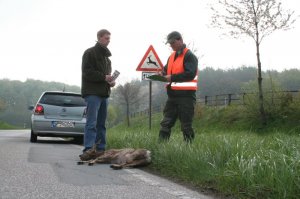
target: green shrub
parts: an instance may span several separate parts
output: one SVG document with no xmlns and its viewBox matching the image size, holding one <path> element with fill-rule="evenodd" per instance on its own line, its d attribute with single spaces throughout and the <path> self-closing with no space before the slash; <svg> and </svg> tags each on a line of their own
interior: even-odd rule
<svg viewBox="0 0 300 199">
<path fill-rule="evenodd" d="M 4 122 L 0 121 L 0 129 L 16 129 L 16 127 Z"/>
<path fill-rule="evenodd" d="M 147 117 L 138 117 L 132 119 L 131 127 L 121 124 L 108 130 L 108 148 L 123 148 L 127 147 L 144 148 L 151 150 L 152 154 L 152 163 L 147 169 L 151 172 L 162 175 L 188 185 L 200 190 L 210 189 L 223 195 L 229 195 L 235 198 L 270 198 L 277 199 L 288 198 L 295 199 L 300 197 L 300 163 L 299 159 L 300 150 L 299 123 L 292 125 L 285 125 L 280 121 L 269 123 L 265 128 L 259 129 L 255 122 L 255 117 L 247 117 L 249 113 L 246 106 L 228 106 L 223 108 L 207 107 L 201 107 L 200 114 L 195 115 L 194 126 L 196 134 L 195 141 L 191 144 L 186 144 L 183 139 L 178 120 L 172 131 L 171 137 L 169 142 L 158 142 L 159 123 L 162 116 L 161 113 L 153 115 L 151 130 L 149 127 L 149 121 Z M 299 112 L 295 111 L 288 116 L 299 121 Z M 292 102 L 288 105 L 292 109 L 296 104 Z"/>
</svg>

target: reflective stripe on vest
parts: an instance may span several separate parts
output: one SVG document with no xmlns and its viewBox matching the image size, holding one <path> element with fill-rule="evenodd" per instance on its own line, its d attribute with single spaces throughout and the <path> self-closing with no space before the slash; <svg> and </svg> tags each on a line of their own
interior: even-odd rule
<svg viewBox="0 0 300 199">
<path fill-rule="evenodd" d="M 184 82 L 172 82 L 171 84 L 171 88 L 174 90 L 197 90 L 197 85 L 198 75 L 196 75 L 194 79 L 192 81 Z"/>
<path fill-rule="evenodd" d="M 184 66 L 183 60 L 184 62 L 184 57 L 188 50 L 186 47 L 181 54 L 174 60 L 175 58 L 176 52 L 173 52 L 170 57 L 169 59 L 168 66 L 167 74 L 169 75 L 183 73 L 184 71 Z M 197 74 L 193 80 L 185 82 L 172 82 L 171 85 L 171 89 L 174 90 L 197 90 L 198 75 L 198 71 L 197 69 Z"/>
</svg>

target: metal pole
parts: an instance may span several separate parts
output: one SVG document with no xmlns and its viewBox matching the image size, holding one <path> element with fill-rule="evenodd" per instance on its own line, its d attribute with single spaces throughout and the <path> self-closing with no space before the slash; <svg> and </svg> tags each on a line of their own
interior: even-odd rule
<svg viewBox="0 0 300 199">
<path fill-rule="evenodd" d="M 149 84 L 149 130 L 151 130 L 151 121 L 152 113 L 151 115 L 152 111 L 152 82 L 150 79 Z"/>
</svg>

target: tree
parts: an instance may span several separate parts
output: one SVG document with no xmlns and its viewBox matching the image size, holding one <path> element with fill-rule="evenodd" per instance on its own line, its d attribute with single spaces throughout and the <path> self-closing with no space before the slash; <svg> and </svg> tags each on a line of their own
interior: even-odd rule
<svg viewBox="0 0 300 199">
<path fill-rule="evenodd" d="M 117 107 L 109 105 L 108 108 L 108 113 L 106 123 L 109 128 L 113 126 L 113 124 L 114 126 L 117 118 L 118 113 L 117 112 Z"/>
<path fill-rule="evenodd" d="M 4 110 L 6 105 L 5 104 L 4 100 L 3 99 L 2 100 L 0 96 L 0 112 Z"/>
<path fill-rule="evenodd" d="M 123 85 L 119 85 L 116 89 L 115 96 L 118 100 L 120 104 L 125 105 L 126 109 L 126 117 L 127 125 L 130 126 L 130 109 L 131 105 L 135 104 L 136 103 L 140 100 L 139 94 L 140 92 L 141 84 L 138 82 L 131 81 L 133 82 L 128 82 Z"/>
<path fill-rule="evenodd" d="M 300 70 L 298 69 L 291 69 L 289 70 L 285 70 L 281 72 L 278 76 L 278 77 L 283 88 L 287 90 L 300 90 Z"/>
<path fill-rule="evenodd" d="M 267 120 L 263 102 L 262 80 L 261 69 L 262 67 L 260 55 L 260 44 L 264 38 L 272 33 L 277 30 L 286 30 L 296 21 L 293 18 L 294 12 L 288 11 L 284 11 L 282 8 L 281 2 L 276 0 L 218 0 L 219 4 L 225 9 L 221 10 L 215 8 L 215 6 L 210 8 L 213 10 L 212 23 L 214 27 L 222 28 L 226 29 L 229 28 L 229 34 L 236 38 L 241 35 L 250 36 L 255 42 L 256 47 L 257 67 L 257 75 L 259 102 L 259 110 L 262 124 L 266 124 Z"/>
<path fill-rule="evenodd" d="M 28 110 L 28 105 L 34 105 L 43 91 L 53 91 L 60 90 L 64 87 L 64 83 L 52 82 L 44 82 L 44 81 L 28 79 L 24 82 L 14 80 L 4 79 L 0 79 L 0 121 L 2 121 L 16 126 L 23 127 L 25 122 L 28 127 L 30 122 L 31 111 Z M 66 91 L 75 92 L 80 92 L 80 87 L 74 86 L 65 85 Z"/>
</svg>

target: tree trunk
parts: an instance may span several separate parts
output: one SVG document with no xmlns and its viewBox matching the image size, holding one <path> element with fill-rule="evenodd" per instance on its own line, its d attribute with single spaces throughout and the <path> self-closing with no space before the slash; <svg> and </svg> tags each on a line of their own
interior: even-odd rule
<svg viewBox="0 0 300 199">
<path fill-rule="evenodd" d="M 263 96 L 262 81 L 261 67 L 260 54 L 259 47 L 259 43 L 260 42 L 256 41 L 257 60 L 258 70 L 258 82 L 259 98 L 259 110 L 261 119 L 261 123 L 264 125 L 268 124 L 267 123 L 266 114 L 265 115 L 264 104 Z"/>
<path fill-rule="evenodd" d="M 129 103 L 127 103 L 126 106 L 126 116 L 127 122 L 127 126 L 130 127 L 130 123 L 129 112 Z"/>
</svg>

